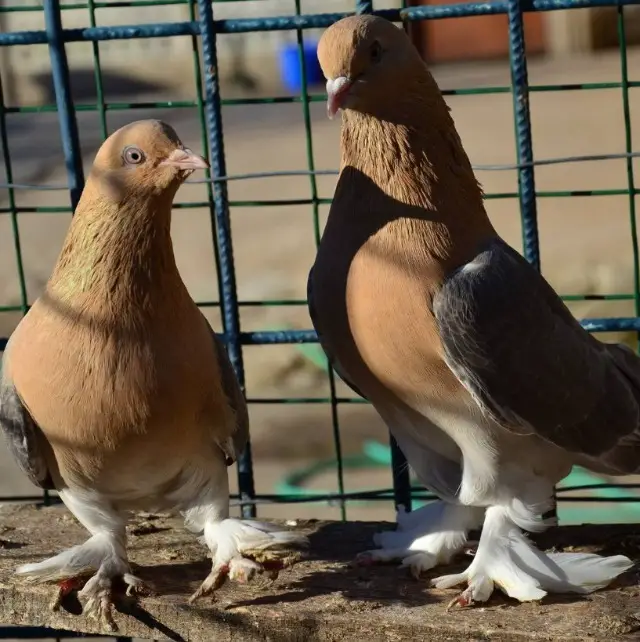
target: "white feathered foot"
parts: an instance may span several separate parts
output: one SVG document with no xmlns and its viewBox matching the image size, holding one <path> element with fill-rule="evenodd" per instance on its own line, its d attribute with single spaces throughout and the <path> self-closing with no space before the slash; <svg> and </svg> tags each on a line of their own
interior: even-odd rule
<svg viewBox="0 0 640 642">
<path fill-rule="evenodd" d="M 277 578 L 279 572 L 290 560 L 278 556 L 275 552 L 271 556 L 268 551 L 290 545 L 304 545 L 308 543 L 307 538 L 295 532 L 279 530 L 277 526 L 256 521 L 227 518 L 220 521 L 208 521 L 204 528 L 204 541 L 211 552 L 213 563 L 211 571 L 194 594 L 189 599 L 190 604 L 204 596 L 212 594 L 223 585 L 227 578 L 244 583 L 251 581 L 257 574 L 265 574 L 272 580 Z"/>
<path fill-rule="evenodd" d="M 469 586 L 447 606 L 469 606 L 477 602 L 485 602 L 490 598 L 496 586 L 509 596 L 522 602 L 540 600 L 549 592 L 560 593 L 589 593 L 604 587 L 616 577 L 633 566 L 633 562 L 623 555 L 604 557 L 595 554 L 577 553 L 544 553 L 534 547 L 522 532 L 516 522 L 525 522 L 527 530 L 534 530 L 533 526 L 537 524 L 540 531 L 544 528 L 543 522 L 526 512 L 526 508 L 515 501 L 516 507 L 493 506 L 487 509 L 479 545 L 473 561 L 463 573 L 442 576 L 431 581 L 434 586 L 443 590 L 466 582 Z"/>
<path fill-rule="evenodd" d="M 409 567 L 414 578 L 438 565 L 449 563 L 454 556 L 462 551 L 465 547 L 469 530 L 481 526 L 484 509 L 447 503 L 443 501 L 434 501 L 413 512 L 406 512 L 402 507 L 397 513 L 397 530 L 378 533 L 374 535 L 374 543 L 381 548 L 363 552 L 356 557 L 356 564 L 366 565 L 400 560 L 403 567 Z"/>
<path fill-rule="evenodd" d="M 112 584 L 114 579 L 123 579 L 127 595 L 152 593 L 151 589 L 141 580 L 132 574 L 126 551 L 126 539 L 125 522 L 110 504 L 95 494 L 82 493 L 66 489 L 59 492 L 67 507 L 92 535 L 85 543 L 75 546 L 39 563 L 26 564 L 17 568 L 15 572 L 29 581 L 39 583 L 58 582 L 58 589 L 50 607 L 57 611 L 63 598 L 74 589 L 84 586 L 77 594 L 83 605 L 83 615 L 97 619 L 107 630 L 116 631 L 117 627 L 113 618 Z"/>
<path fill-rule="evenodd" d="M 100 533 L 93 536 L 82 545 L 75 546 L 51 558 L 39 563 L 28 564 L 18 567 L 15 573 L 35 582 L 59 582 L 59 587 L 50 608 L 57 610 L 63 597 L 82 584 L 89 577 L 78 596 L 83 603 L 83 614 L 96 619 L 110 631 L 118 630 L 113 617 L 112 585 L 113 579 L 120 578 L 125 582 L 127 595 L 150 593 L 149 589 L 144 582 L 132 574 L 123 544 L 110 533 Z"/>
</svg>

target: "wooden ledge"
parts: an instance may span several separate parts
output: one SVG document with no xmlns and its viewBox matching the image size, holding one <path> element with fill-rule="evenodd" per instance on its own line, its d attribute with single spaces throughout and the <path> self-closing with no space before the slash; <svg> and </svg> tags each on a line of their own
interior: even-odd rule
<svg viewBox="0 0 640 642">
<path fill-rule="evenodd" d="M 355 554 L 372 546 L 372 533 L 394 525 L 374 523 L 303 522 L 296 527 L 308 534 L 311 543 L 305 559 L 285 571 L 270 585 L 227 583 L 218 593 L 216 601 L 205 599 L 191 607 L 186 600 L 210 569 L 204 549 L 176 518 L 143 514 L 131 522 L 129 552 L 138 574 L 157 588 L 156 596 L 142 598 L 137 605 L 124 597 L 118 600 L 118 636 L 212 642 L 267 640 L 274 642 L 305 641 L 416 641 L 437 642 L 561 640 L 565 642 L 640 640 L 640 592 L 635 571 L 625 574 L 613 588 L 588 596 L 551 596 L 540 603 L 520 604 L 496 594 L 486 607 L 444 610 L 455 592 L 429 589 L 426 579 L 417 581 L 397 565 L 353 568 L 348 564 Z M 62 610 L 56 613 L 47 608 L 52 598 L 51 587 L 30 585 L 14 579 L 13 570 L 19 564 L 40 560 L 87 538 L 84 531 L 63 507 L 3 506 L 0 511 L 0 623 L 7 625 L 43 626 L 86 633 L 103 633 L 95 622 L 78 616 L 79 603 L 74 595 L 69 596 Z M 543 548 L 587 550 L 609 554 L 621 553 L 640 559 L 640 530 L 636 525 L 567 527 L 551 530 L 536 539 Z M 461 558 L 447 573 L 469 564 L 469 558 Z"/>
</svg>

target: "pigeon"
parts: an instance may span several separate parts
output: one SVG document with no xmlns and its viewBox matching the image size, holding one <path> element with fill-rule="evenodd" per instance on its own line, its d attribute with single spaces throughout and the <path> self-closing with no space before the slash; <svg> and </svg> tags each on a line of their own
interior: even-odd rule
<svg viewBox="0 0 640 642">
<path fill-rule="evenodd" d="M 155 119 L 134 122 L 114 132 L 99 149 L 58 259 L 43 292 L 12 333 L 3 356 L 0 384 L 0 425 L 16 462 L 33 483 L 43 489 L 56 490 L 67 508 L 90 533 L 89 539 L 44 561 L 22 565 L 15 572 L 30 581 L 61 583 L 55 606 L 63 594 L 88 577 L 79 595 L 86 615 L 97 618 L 109 631 L 117 629 L 113 616 L 113 581 L 125 582 L 127 594 L 144 593 L 150 588 L 133 573 L 127 556 L 125 528 L 131 511 L 166 511 L 182 513 L 187 529 L 200 534 L 213 559 L 212 569 L 191 600 L 213 593 L 228 578 L 245 581 L 266 570 L 250 553 L 305 542 L 304 537 L 269 524 L 230 518 L 227 467 L 236 461 L 248 440 L 248 408 L 224 347 L 189 294 L 177 268 L 170 235 L 172 203 L 179 186 L 195 171 L 209 167 L 207 160 L 185 147 L 171 126 Z"/>
<path fill-rule="evenodd" d="M 439 498 L 414 512 L 398 509 L 396 530 L 375 535 L 376 548 L 358 555 L 359 563 L 399 561 L 417 575 L 446 564 L 466 549 L 469 533 L 483 527 L 475 554 L 466 571 L 433 578 L 432 585 L 441 589 L 462 586 L 451 605 L 466 606 L 487 601 L 496 587 L 521 602 L 540 599 L 549 592 L 587 593 L 606 586 L 633 564 L 622 554 L 608 557 L 582 553 L 546 553 L 537 549 L 524 534 L 547 529 L 554 487 L 576 464 L 601 473 L 627 474 L 640 472 L 640 360 L 629 348 L 600 343 L 583 329 L 542 276 L 497 234 L 485 210 L 482 193 L 447 106 L 432 75 L 404 31 L 379 16 L 363 15 L 343 18 L 322 33 L 317 56 L 326 79 L 328 117 L 341 113 L 341 165 L 332 205 L 308 281 L 309 312 L 320 342 L 339 377 L 373 405 L 388 427 L 421 483 Z"/>
</svg>

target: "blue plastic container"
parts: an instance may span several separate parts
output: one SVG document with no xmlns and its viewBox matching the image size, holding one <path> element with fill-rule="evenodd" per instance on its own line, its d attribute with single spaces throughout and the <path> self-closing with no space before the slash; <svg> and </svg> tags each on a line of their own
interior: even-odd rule
<svg viewBox="0 0 640 642">
<path fill-rule="evenodd" d="M 279 52 L 279 58 L 281 79 L 286 88 L 292 92 L 298 93 L 301 91 L 302 81 L 298 47 L 298 43 L 290 43 L 283 46 Z M 307 78 L 307 82 L 309 86 L 322 83 L 324 79 L 317 57 L 317 42 L 309 42 L 304 45 L 303 53 L 304 62 Z"/>
</svg>

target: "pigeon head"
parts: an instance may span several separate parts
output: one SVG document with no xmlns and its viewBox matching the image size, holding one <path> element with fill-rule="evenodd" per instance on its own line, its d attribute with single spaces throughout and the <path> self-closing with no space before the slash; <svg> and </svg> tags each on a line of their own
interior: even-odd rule
<svg viewBox="0 0 640 642">
<path fill-rule="evenodd" d="M 172 197 L 180 186 L 195 170 L 206 169 L 209 165 L 205 159 L 184 146 L 174 129 L 164 122 L 157 120 L 143 120 L 131 123 L 119 129 L 108 137 L 97 153 L 91 172 L 91 180 L 99 183 L 101 192 L 109 194 L 117 201 L 127 198 L 130 194 L 156 196 L 166 193 Z"/>
<path fill-rule="evenodd" d="M 391 104 L 406 97 L 407 92 L 411 92 L 416 80 L 424 79 L 429 75 L 419 54 L 403 30 L 383 18 L 369 15 L 347 17 L 335 23 L 325 31 L 318 45 L 318 61 L 327 80 L 328 101 L 327 106 L 328 116 L 332 119 L 339 109 L 357 111 L 378 116 Z"/>
</svg>

